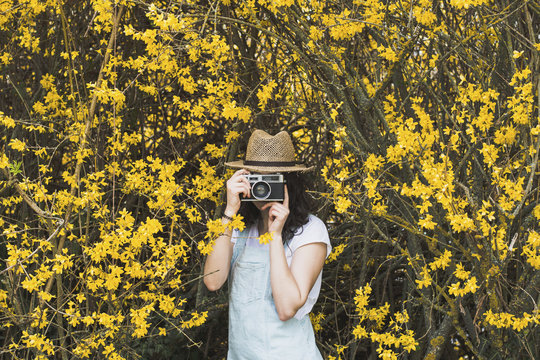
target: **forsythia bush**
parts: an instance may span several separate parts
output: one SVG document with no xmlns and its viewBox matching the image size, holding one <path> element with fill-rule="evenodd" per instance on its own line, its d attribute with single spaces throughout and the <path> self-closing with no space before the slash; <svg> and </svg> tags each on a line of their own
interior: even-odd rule
<svg viewBox="0 0 540 360">
<path fill-rule="evenodd" d="M 327 359 L 534 359 L 539 357 L 540 224 L 539 171 L 540 6 L 534 1 L 471 0 L 231 1 L 158 1 L 104 0 L 68 1 L 0 1 L 0 296 L 0 353 L 2 357 L 48 359 L 226 358 L 226 293 L 208 294 L 201 281 L 202 262 L 222 228 L 214 216 L 223 204 L 223 182 L 232 172 L 223 168 L 224 161 L 238 158 L 254 127 L 276 132 L 283 128 L 293 134 L 299 159 L 316 166 L 310 192 L 318 206 L 313 211 L 328 223 L 334 248 L 325 265 L 322 293 L 311 317 L 321 350 Z M 233 226 L 242 228 L 242 218 L 236 218 Z"/>
</svg>

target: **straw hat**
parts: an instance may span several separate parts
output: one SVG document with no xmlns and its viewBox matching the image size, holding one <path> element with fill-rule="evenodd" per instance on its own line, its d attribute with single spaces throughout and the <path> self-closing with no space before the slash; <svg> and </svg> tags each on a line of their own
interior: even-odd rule
<svg viewBox="0 0 540 360">
<path fill-rule="evenodd" d="M 252 171 L 259 172 L 285 172 L 308 171 L 314 167 L 306 167 L 305 165 L 296 163 L 293 144 L 290 136 L 286 131 L 282 131 L 273 136 L 262 130 L 255 130 L 252 134 L 248 142 L 245 160 L 241 160 L 225 163 L 226 167 L 241 168 Z"/>
</svg>

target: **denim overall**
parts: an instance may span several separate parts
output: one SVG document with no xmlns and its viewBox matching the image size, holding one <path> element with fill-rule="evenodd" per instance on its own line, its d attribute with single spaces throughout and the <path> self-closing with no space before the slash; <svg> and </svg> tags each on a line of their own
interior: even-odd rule
<svg viewBox="0 0 540 360">
<path fill-rule="evenodd" d="M 278 316 L 271 292 L 269 247 L 255 248 L 246 245 L 248 229 L 242 231 L 235 244 L 232 258 L 229 284 L 229 341 L 228 360 L 322 360 L 322 356 L 316 346 L 313 329 L 308 315 L 299 320 L 294 317 L 286 321 L 281 321 Z"/>
</svg>

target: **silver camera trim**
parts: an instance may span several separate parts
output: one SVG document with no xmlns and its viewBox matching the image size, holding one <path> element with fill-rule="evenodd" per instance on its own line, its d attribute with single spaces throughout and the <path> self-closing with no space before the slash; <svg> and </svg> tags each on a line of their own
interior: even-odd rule
<svg viewBox="0 0 540 360">
<path fill-rule="evenodd" d="M 261 180 L 254 182 L 251 188 L 251 194 L 253 197 L 254 198 L 258 200 L 266 200 L 270 196 L 272 188 L 271 187 L 268 182 Z M 257 197 L 253 191 L 254 186 L 260 183 L 264 184 L 266 185 L 268 190 L 266 196 L 264 197 Z"/>
</svg>

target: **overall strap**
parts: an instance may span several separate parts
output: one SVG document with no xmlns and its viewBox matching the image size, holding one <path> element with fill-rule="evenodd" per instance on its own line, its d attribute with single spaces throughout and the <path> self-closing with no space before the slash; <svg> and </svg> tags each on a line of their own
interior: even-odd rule
<svg viewBox="0 0 540 360">
<path fill-rule="evenodd" d="M 233 249 L 233 253 L 231 261 L 231 267 L 233 266 L 236 261 L 238 257 L 243 251 L 246 245 L 247 238 L 249 234 L 249 229 L 247 226 L 243 231 L 239 232 L 239 234 L 234 247 Z"/>
</svg>

